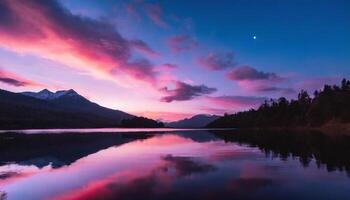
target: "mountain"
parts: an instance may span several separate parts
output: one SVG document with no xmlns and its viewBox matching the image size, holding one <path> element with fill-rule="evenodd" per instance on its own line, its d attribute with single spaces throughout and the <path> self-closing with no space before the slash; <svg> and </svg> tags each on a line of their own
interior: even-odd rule
<svg viewBox="0 0 350 200">
<path fill-rule="evenodd" d="M 119 123 L 124 119 L 128 119 L 134 117 L 134 116 L 124 112 L 117 110 L 109 109 L 101 106 L 88 100 L 73 90 L 72 89 L 68 90 L 64 90 L 58 91 L 54 93 L 46 89 L 45 89 L 37 93 L 29 92 L 20 93 L 22 94 L 47 101 L 52 103 L 56 105 L 60 109 L 73 112 L 77 112 L 92 113 L 100 117 L 112 119 Z"/>
<path fill-rule="evenodd" d="M 77 97 L 81 96 L 73 90 L 72 89 L 68 90 L 64 90 L 58 91 L 54 93 L 46 89 L 45 89 L 41 91 L 36 93 L 37 92 L 22 92 L 21 94 L 28 96 L 29 96 L 44 100 L 52 100 L 57 99 L 63 96 Z"/>
<path fill-rule="evenodd" d="M 180 128 L 201 128 L 205 127 L 210 123 L 219 118 L 219 116 L 213 115 L 209 115 L 199 114 L 201 115 L 196 115 L 190 118 L 188 118 L 181 120 L 173 122 L 167 123 L 166 124 L 167 127 Z"/>
<path fill-rule="evenodd" d="M 129 119 L 134 117 L 134 116 L 124 112 L 103 107 L 86 99 L 73 90 L 64 90 L 53 93 L 46 89 L 37 93 L 31 92 L 15 93 L 3 90 L 0 90 L 0 129 L 7 129 L 38 128 L 86 128 L 109 127 L 118 127 L 123 119 Z"/>
</svg>

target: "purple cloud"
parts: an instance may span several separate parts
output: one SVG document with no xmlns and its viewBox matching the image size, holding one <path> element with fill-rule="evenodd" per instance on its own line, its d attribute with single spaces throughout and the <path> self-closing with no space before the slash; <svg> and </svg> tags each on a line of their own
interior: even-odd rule
<svg viewBox="0 0 350 200">
<path fill-rule="evenodd" d="M 234 69 L 226 74 L 226 77 L 231 80 L 240 81 L 246 81 L 265 80 L 280 80 L 283 79 L 274 73 L 271 73 L 267 72 L 259 71 L 249 66 L 242 66 Z"/>
<path fill-rule="evenodd" d="M 178 65 L 170 63 L 165 63 L 161 65 L 160 68 L 164 70 L 168 70 L 166 71 L 176 69 L 178 68 Z"/>
<path fill-rule="evenodd" d="M 147 55 L 147 56 L 154 57 L 158 55 L 154 50 L 150 48 L 148 44 L 147 45 L 144 41 L 137 39 L 135 40 L 131 40 L 129 41 L 130 45 L 130 46 L 139 51 Z"/>
<path fill-rule="evenodd" d="M 0 77 L 0 82 L 1 82 L 14 86 L 18 87 L 22 86 L 26 86 L 30 84 L 29 83 L 24 81 L 17 80 L 12 78 L 2 77 Z"/>
<path fill-rule="evenodd" d="M 41 84 L 39 84 L 34 82 L 26 79 L 20 76 L 10 72 L 0 69 L 0 82 L 13 86 L 17 87 L 30 86 L 37 86 Z"/>
<path fill-rule="evenodd" d="M 215 88 L 211 88 L 204 85 L 191 85 L 183 82 L 177 81 L 175 83 L 175 88 L 173 89 L 169 89 L 166 87 L 161 89 L 161 91 L 165 93 L 165 96 L 161 98 L 161 101 L 166 102 L 179 101 L 183 101 L 190 100 L 196 97 L 213 93 L 214 92 L 218 90 Z"/>
<path fill-rule="evenodd" d="M 175 35 L 177 36 L 173 36 L 167 39 L 166 43 L 169 48 L 172 52 L 179 52 L 196 48 L 198 45 L 198 44 L 191 36 L 187 35 Z"/>
<path fill-rule="evenodd" d="M 292 94 L 296 93 L 295 89 L 291 88 L 286 88 L 271 86 L 258 86 L 260 87 L 256 87 L 255 86 L 254 91 L 259 92 L 279 92 L 285 94 Z"/>
<path fill-rule="evenodd" d="M 198 64 L 210 70 L 217 71 L 235 67 L 237 64 L 235 61 L 234 54 L 231 52 L 227 52 L 229 53 L 212 53 L 206 56 L 198 58 L 197 60 Z"/>
<path fill-rule="evenodd" d="M 179 67 L 175 64 L 169 63 L 164 63 L 163 66 L 165 66 L 169 68 L 174 68 L 172 69 L 177 68 Z"/>
<path fill-rule="evenodd" d="M 125 70 L 127 73 L 131 75 L 138 80 L 142 80 L 154 84 L 154 77 L 155 77 L 157 73 L 152 63 L 146 59 L 139 59 L 128 62 L 126 65 L 127 66 Z"/>
</svg>

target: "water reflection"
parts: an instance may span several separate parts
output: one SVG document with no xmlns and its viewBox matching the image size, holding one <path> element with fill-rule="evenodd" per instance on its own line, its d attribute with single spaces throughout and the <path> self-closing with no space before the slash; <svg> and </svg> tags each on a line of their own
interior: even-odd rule
<svg viewBox="0 0 350 200">
<path fill-rule="evenodd" d="M 228 132 L 220 131 L 212 131 L 216 136 L 227 142 L 232 142 L 240 144 L 246 144 L 252 147 L 257 147 L 269 157 L 278 157 L 282 160 L 286 160 L 289 158 L 294 158 L 299 160 L 301 164 L 305 167 L 309 166 L 310 162 L 315 158 L 318 168 L 325 166 L 328 171 L 333 171 L 337 170 L 344 171 L 350 176 L 350 135 L 326 135 L 319 132 L 299 132 L 277 131 L 239 131 L 237 130 Z"/>
<path fill-rule="evenodd" d="M 5 134 L 1 134 L 0 139 L 0 164 L 2 163 L 13 162 L 22 165 L 34 165 L 40 168 L 50 164 L 54 169 L 66 165 L 68 165 L 80 158 L 96 152 L 102 149 L 140 139 L 145 139 L 152 136 L 145 133 L 140 134 L 132 133 L 115 134 L 103 133 L 94 133 L 83 135 L 79 133 L 49 134 L 43 134 L 31 135 L 11 133 L 7 133 Z"/>
<path fill-rule="evenodd" d="M 0 136 L 1 148 L 0 158 L 3 163 L 0 167 L 0 199 L 186 199 L 313 199 L 350 199 L 350 180 L 342 170 L 347 168 L 349 158 L 344 155 L 350 148 L 349 137 L 334 139 L 330 139 L 325 136 L 316 134 L 302 138 L 298 135 L 290 136 L 286 134 L 274 136 L 270 133 L 262 139 L 259 133 L 243 133 L 230 130 L 210 132 L 204 131 L 175 133 L 171 132 L 160 134 L 110 134 L 90 134 L 42 135 L 30 136 L 9 134 Z M 336 161 L 329 166 L 335 166 L 332 173 L 317 167 L 330 161 Z M 300 161 L 304 162 L 305 156 L 308 158 L 306 168 L 301 165 Z M 341 150 L 346 152 L 342 156 L 332 157 Z M 4 153 L 4 148 L 9 149 L 8 154 Z M 280 145 L 276 140 L 281 140 Z M 332 154 L 331 149 L 336 150 Z M 293 157 L 298 159 L 288 159 Z"/>
</svg>

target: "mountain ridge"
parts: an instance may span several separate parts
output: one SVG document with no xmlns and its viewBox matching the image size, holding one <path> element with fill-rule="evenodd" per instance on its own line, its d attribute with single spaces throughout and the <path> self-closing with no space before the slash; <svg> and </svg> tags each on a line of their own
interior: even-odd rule
<svg viewBox="0 0 350 200">
<path fill-rule="evenodd" d="M 44 100 L 50 100 L 60 98 L 60 97 L 68 95 L 69 96 L 82 96 L 77 93 L 77 92 L 72 89 L 66 90 L 60 90 L 55 92 L 51 92 L 51 91 L 47 89 L 44 89 L 38 92 L 21 92 L 20 94 L 33 97 Z"/>
<path fill-rule="evenodd" d="M 0 128 L 3 129 L 39 128 L 87 128 L 118 127 L 123 119 L 131 119 L 135 116 L 122 111 L 106 108 L 88 100 L 74 91 L 75 90 L 66 90 L 58 91 L 54 93 L 44 89 L 37 93 L 33 92 L 15 93 L 0 89 L 0 107 L 2 112 L 0 114 Z"/>
<path fill-rule="evenodd" d="M 199 114 L 191 117 L 176 121 L 167 123 L 166 124 L 167 127 L 178 128 L 201 128 L 205 127 L 210 123 L 219 118 L 221 116 L 204 114 Z"/>
</svg>

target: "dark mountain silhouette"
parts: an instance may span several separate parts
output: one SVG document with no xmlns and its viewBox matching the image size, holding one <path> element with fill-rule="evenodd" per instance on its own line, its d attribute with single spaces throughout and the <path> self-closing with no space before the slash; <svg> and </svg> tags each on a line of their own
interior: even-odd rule
<svg viewBox="0 0 350 200">
<path fill-rule="evenodd" d="M 46 89 L 45 89 L 39 92 L 23 92 L 20 94 L 24 94 L 24 95 L 33 97 L 44 100 L 52 100 L 60 98 L 64 96 L 67 97 L 82 97 L 72 89 L 68 90 L 64 90 L 58 91 L 54 93 Z"/>
<path fill-rule="evenodd" d="M 252 109 L 248 111 L 240 112 L 230 115 L 224 114 L 226 115 L 209 124 L 208 127 L 216 128 L 220 127 L 245 128 L 251 128 L 258 127 L 258 128 L 271 127 L 331 127 L 335 128 L 340 127 L 347 129 L 350 122 L 350 80 L 342 79 L 341 86 L 333 85 L 325 85 L 323 90 L 313 92 L 315 97 L 311 98 L 307 92 L 303 90 L 299 93 L 297 100 L 288 101 L 286 98 L 282 97 L 277 100 L 273 100 L 267 101 L 257 109 Z"/>
<path fill-rule="evenodd" d="M 108 109 L 90 101 L 80 95 L 73 90 L 61 91 L 54 93 L 47 90 L 43 90 L 37 93 L 28 92 L 22 93 L 15 93 L 3 90 L 0 90 L 0 129 L 7 129 L 40 128 L 87 128 L 110 127 L 118 127 L 123 119 L 128 119 L 134 117 L 134 116 L 118 110 Z"/>
<path fill-rule="evenodd" d="M 127 119 L 123 119 L 121 122 L 121 127 L 128 128 L 132 128 L 136 127 L 141 128 L 160 128 L 164 127 L 164 124 L 162 122 L 158 122 L 154 120 L 143 117 L 132 117 L 134 118 Z"/>
<path fill-rule="evenodd" d="M 51 102 L 58 106 L 59 108 L 75 112 L 84 112 L 93 113 L 99 117 L 108 118 L 115 120 L 120 123 L 122 119 L 132 118 L 134 116 L 124 112 L 103 107 L 99 105 L 88 100 L 71 89 L 69 90 L 64 90 L 53 93 L 45 89 L 37 93 L 33 97 L 46 100 Z M 49 96 L 43 98 L 42 95 L 43 92 Z M 29 93 L 21 93 L 27 95 Z M 32 96 L 33 94 L 29 95 Z"/>
<path fill-rule="evenodd" d="M 210 123 L 219 118 L 219 116 L 213 115 L 209 115 L 199 114 L 201 115 L 196 115 L 190 118 L 188 118 L 181 120 L 173 122 L 167 123 L 166 124 L 167 127 L 180 128 L 201 128 L 205 127 Z"/>
</svg>

